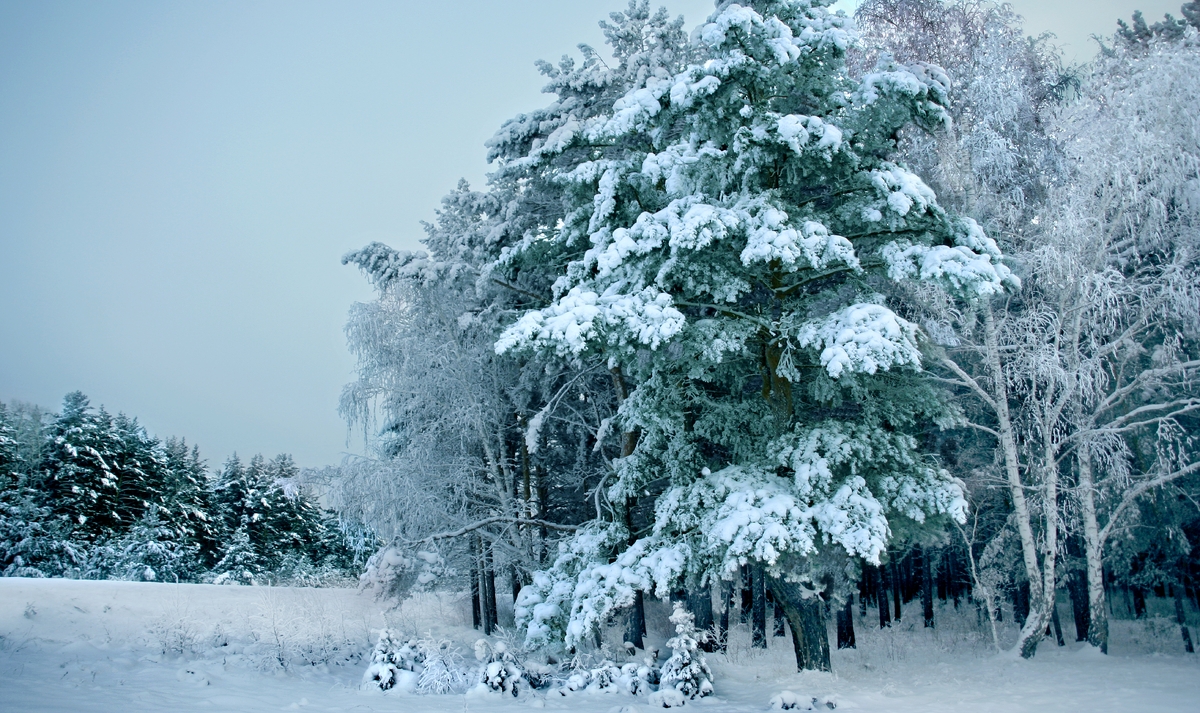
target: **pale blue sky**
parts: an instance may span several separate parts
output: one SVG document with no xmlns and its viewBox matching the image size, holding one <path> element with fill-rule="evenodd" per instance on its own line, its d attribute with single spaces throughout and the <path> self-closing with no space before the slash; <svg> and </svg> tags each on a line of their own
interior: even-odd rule
<svg viewBox="0 0 1200 713">
<path fill-rule="evenodd" d="M 291 452 L 302 466 L 337 462 L 346 449 L 345 428 L 336 413 L 337 394 L 353 373 L 341 330 L 350 304 L 372 294 L 357 272 L 338 263 L 343 252 L 374 240 L 414 248 L 440 199 L 462 177 L 480 185 L 486 172 L 483 143 L 504 119 L 545 104 L 534 59 L 555 60 L 581 42 L 603 44 L 596 23 L 624 0 L 476 0 L 454 3 L 219 0 L 209 2 L 13 0 L 0 6 L 0 401 L 19 399 L 57 408 L 65 392 L 80 388 L 97 404 L 138 416 L 157 435 L 186 435 L 214 465 L 236 450 L 241 454 Z M 1089 33 L 1107 33 L 1139 6 L 1150 18 L 1178 10 L 1179 1 L 1018 2 L 1033 34 L 1051 28 L 1073 47 L 1086 48 Z M 693 27 L 712 9 L 711 0 L 665 1 Z"/>
</svg>

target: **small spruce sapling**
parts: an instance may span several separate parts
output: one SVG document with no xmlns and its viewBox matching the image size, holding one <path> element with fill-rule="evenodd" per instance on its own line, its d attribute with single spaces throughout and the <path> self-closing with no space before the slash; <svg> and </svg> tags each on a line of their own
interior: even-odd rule
<svg viewBox="0 0 1200 713">
<path fill-rule="evenodd" d="M 704 632 L 696 632 L 693 615 L 684 608 L 682 602 L 676 602 L 674 611 L 670 618 L 676 629 L 676 636 L 668 640 L 667 644 L 673 650 L 673 654 L 662 666 L 660 676 L 660 691 L 674 689 L 687 698 L 704 697 L 713 694 L 712 673 L 699 646 L 708 635 Z"/>
</svg>

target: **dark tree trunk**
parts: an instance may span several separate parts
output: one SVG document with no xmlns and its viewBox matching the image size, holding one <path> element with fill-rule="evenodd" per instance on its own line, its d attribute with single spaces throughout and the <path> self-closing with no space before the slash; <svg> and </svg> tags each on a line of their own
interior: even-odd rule
<svg viewBox="0 0 1200 713">
<path fill-rule="evenodd" d="M 845 605 L 837 611 L 837 649 L 856 648 L 855 634 L 853 623 L 852 596 L 848 596 Z"/>
<path fill-rule="evenodd" d="M 1013 592 L 1013 597 L 1014 619 L 1017 624 L 1023 626 L 1028 617 L 1030 609 L 1030 585 L 1028 581 L 1022 580 Z"/>
<path fill-rule="evenodd" d="M 732 580 L 722 580 L 721 587 L 721 597 L 722 603 L 718 629 L 718 638 L 717 645 L 722 652 L 726 651 L 729 627 L 730 623 L 730 611 L 733 605 L 734 587 Z"/>
<path fill-rule="evenodd" d="M 1076 630 L 1076 641 L 1086 641 L 1090 622 L 1090 611 L 1086 581 L 1082 572 L 1076 571 L 1069 577 L 1067 582 L 1068 592 L 1071 600 L 1073 616 Z"/>
<path fill-rule="evenodd" d="M 484 629 L 485 635 L 491 635 L 498 625 L 498 611 L 496 599 L 495 575 L 492 552 L 490 544 L 484 544 L 484 579 L 483 583 L 485 607 L 484 612 Z"/>
<path fill-rule="evenodd" d="M 628 626 L 625 640 L 639 649 L 644 649 L 644 637 L 646 633 L 646 628 L 644 608 L 644 598 L 642 590 L 636 590 L 634 596 L 634 603 L 629 610 Z"/>
<path fill-rule="evenodd" d="M 479 629 L 482 623 L 482 611 L 481 588 L 480 586 L 482 577 L 478 554 L 474 539 L 471 539 L 471 549 L 472 561 L 470 578 L 472 602 L 472 614 L 473 628 Z"/>
<path fill-rule="evenodd" d="M 1057 645 L 1061 647 L 1065 645 L 1064 637 L 1062 631 L 1059 613 L 1058 610 L 1057 603 L 1056 601 L 1052 609 L 1052 621 L 1053 629 Z"/>
<path fill-rule="evenodd" d="M 800 585 L 772 577 L 770 581 L 770 586 L 776 599 L 783 607 L 792 635 L 798 671 L 811 670 L 831 671 L 830 653 L 827 629 L 824 614 L 824 602 L 817 596 L 803 597 Z"/>
<path fill-rule="evenodd" d="M 750 619 L 750 613 L 752 606 L 752 575 L 751 566 L 748 564 L 741 567 L 741 591 L 740 614 L 740 623 L 748 623 Z"/>
<path fill-rule="evenodd" d="M 902 594 L 901 571 L 898 561 L 893 561 L 891 568 L 892 572 L 894 603 L 894 618 L 896 622 L 902 621 Z"/>
<path fill-rule="evenodd" d="M 708 652 L 716 651 L 716 643 L 713 635 L 714 621 L 710 584 L 701 586 L 696 582 L 689 590 L 689 608 L 694 616 L 694 623 L 697 631 L 708 634 L 700 644 L 701 649 Z"/>
<path fill-rule="evenodd" d="M 1194 653 L 1194 648 L 1190 632 L 1186 622 L 1185 612 L 1183 602 L 1183 593 L 1184 587 L 1181 581 L 1177 581 L 1173 587 L 1174 591 L 1174 596 L 1175 610 L 1177 622 L 1181 628 L 1181 632 L 1184 643 L 1186 653 Z"/>
<path fill-rule="evenodd" d="M 1146 614 L 1146 609 L 1145 592 L 1143 588 L 1139 587 L 1132 587 L 1133 605 L 1133 613 L 1135 619 L 1143 618 Z"/>
<path fill-rule="evenodd" d="M 762 563 L 755 562 L 751 567 L 752 591 L 752 646 L 756 648 L 767 648 L 766 624 L 765 573 Z"/>
<path fill-rule="evenodd" d="M 774 609 L 773 614 L 773 636 L 778 637 L 783 637 L 786 633 L 786 618 L 782 607 L 778 601 L 773 602 Z"/>
<path fill-rule="evenodd" d="M 513 602 L 516 602 L 523 584 L 519 571 L 515 564 L 510 566 L 510 573 Z"/>
<path fill-rule="evenodd" d="M 928 548 L 922 548 L 922 598 L 924 621 L 924 628 L 934 628 L 933 590 L 933 574 L 934 564 L 931 552 Z"/>
<path fill-rule="evenodd" d="M 876 582 L 875 594 L 878 607 L 880 629 L 890 627 L 891 621 L 890 608 L 888 598 L 888 594 L 883 566 L 874 567 L 874 575 Z"/>
</svg>

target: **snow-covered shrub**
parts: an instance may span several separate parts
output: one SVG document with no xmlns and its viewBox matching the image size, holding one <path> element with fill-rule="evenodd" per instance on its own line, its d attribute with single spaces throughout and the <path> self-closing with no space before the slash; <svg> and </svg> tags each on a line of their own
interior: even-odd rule
<svg viewBox="0 0 1200 713">
<path fill-rule="evenodd" d="M 364 675 L 361 687 L 366 688 L 376 687 L 382 690 L 388 690 L 396 686 L 401 680 L 400 671 L 416 672 L 423 659 L 415 649 L 416 642 L 401 637 L 397 631 L 386 628 L 381 630 L 377 643 L 372 652 L 368 668 Z"/>
<path fill-rule="evenodd" d="M 800 694 L 790 690 L 784 690 L 774 696 L 770 699 L 769 706 L 772 710 L 819 710 L 826 709 L 831 710 L 836 708 L 836 700 L 830 696 L 820 697 L 820 698 L 804 694 Z"/>
<path fill-rule="evenodd" d="M 418 656 L 422 661 L 417 688 L 422 693 L 442 694 L 463 692 L 468 684 L 468 678 L 462 667 L 463 658 L 449 640 L 426 638 L 417 641 L 415 649 Z"/>
<path fill-rule="evenodd" d="M 694 624 L 694 616 L 686 610 L 681 602 L 676 602 L 670 621 L 676 626 L 676 636 L 668 640 L 668 646 L 673 650 L 673 654 L 663 665 L 660 672 L 660 693 L 673 689 L 688 698 L 703 697 L 713 694 L 712 673 L 699 646 L 705 634 L 696 630 Z M 666 698 L 659 696 L 664 702 L 673 695 Z"/>
<path fill-rule="evenodd" d="M 491 691 L 506 693 L 517 696 L 521 688 L 531 688 L 532 686 L 526 674 L 525 668 L 514 653 L 504 641 L 492 643 L 485 639 L 478 639 L 474 647 L 476 659 L 483 665 L 479 675 L 479 685 Z"/>
<path fill-rule="evenodd" d="M 623 665 L 618 680 L 618 685 L 621 690 L 635 696 L 652 692 L 653 686 L 659 681 L 658 671 L 651 666 L 634 662 L 630 662 Z"/>
</svg>

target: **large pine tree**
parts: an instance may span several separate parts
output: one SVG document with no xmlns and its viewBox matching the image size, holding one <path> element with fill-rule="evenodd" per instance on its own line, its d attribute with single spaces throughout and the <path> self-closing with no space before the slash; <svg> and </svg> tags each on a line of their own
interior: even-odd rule
<svg viewBox="0 0 1200 713">
<path fill-rule="evenodd" d="M 518 615 L 534 641 L 556 633 L 572 643 L 583 640 L 616 607 L 632 604 L 636 590 L 670 592 L 689 576 L 729 577 L 750 560 L 765 563 L 770 585 L 792 625 L 799 668 L 829 668 L 820 598 L 848 557 L 878 563 L 896 522 L 922 522 L 932 516 L 962 517 L 965 505 L 959 485 L 925 455 L 916 433 L 955 421 L 956 410 L 920 377 L 922 331 L 888 302 L 889 285 L 899 281 L 932 282 L 971 300 L 1016 284 L 994 244 L 973 221 L 947 214 L 919 176 L 889 160 L 899 130 L 909 123 L 934 131 L 945 125 L 948 78 L 935 66 L 898 64 L 887 55 L 858 82 L 845 72 L 845 51 L 854 38 L 847 18 L 827 12 L 827 0 L 764 0 L 744 6 L 726 2 L 693 34 L 688 67 L 647 72 L 603 114 L 570 120 L 510 163 L 564 188 L 562 220 L 527 232 L 490 268 L 504 279 L 544 265 L 562 266 L 544 307 L 528 310 L 501 336 L 496 351 L 526 350 L 582 359 L 600 355 L 635 386 L 617 416 L 621 433 L 640 435 L 604 493 L 609 505 L 522 594 Z M 656 501 L 653 528 L 632 534 L 620 512 L 665 478 L 670 486 Z"/>
</svg>

